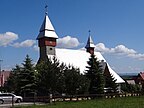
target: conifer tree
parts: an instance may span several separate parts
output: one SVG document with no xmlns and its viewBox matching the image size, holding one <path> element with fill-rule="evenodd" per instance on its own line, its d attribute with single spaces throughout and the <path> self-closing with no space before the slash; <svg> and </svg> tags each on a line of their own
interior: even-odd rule
<svg viewBox="0 0 144 108">
<path fill-rule="evenodd" d="M 34 65 L 32 63 L 32 59 L 28 56 L 30 55 L 26 55 L 26 57 L 24 61 L 24 63 L 22 63 L 22 66 L 16 65 L 16 67 L 12 69 L 12 71 L 6 85 L 5 85 L 8 90 L 11 91 L 16 92 L 14 93 L 19 94 L 25 96 L 29 94 L 31 94 L 32 95 L 35 91 L 36 93 L 36 72 L 34 68 Z"/>
<path fill-rule="evenodd" d="M 32 59 L 28 56 L 30 55 L 26 55 L 26 57 L 24 61 L 24 63 L 22 63 L 23 67 L 22 65 L 22 69 L 18 77 L 19 78 L 18 85 L 20 87 L 20 91 L 19 92 L 26 96 L 26 95 L 30 94 L 28 95 L 32 94 L 31 95 L 35 92 L 36 88 L 36 72 L 33 64 L 32 63 Z"/>
<path fill-rule="evenodd" d="M 113 92 L 116 93 L 118 88 L 118 85 L 116 84 L 116 80 L 113 76 L 113 75 L 109 73 L 110 74 L 105 75 L 105 88 L 109 88 L 110 90 L 109 92 Z M 112 91 L 111 90 L 112 89 Z"/>
<path fill-rule="evenodd" d="M 86 78 L 82 75 L 80 74 L 80 70 L 71 66 L 72 65 L 67 66 L 63 63 L 59 63 L 59 59 L 58 61 L 55 57 L 51 60 L 52 59 L 49 59 L 45 61 L 41 61 L 37 66 L 37 70 L 39 74 L 38 77 L 38 81 L 39 81 L 38 85 L 39 91 L 39 95 L 49 95 L 49 93 L 53 93 L 51 94 L 55 95 L 55 93 L 61 94 L 64 93 L 71 95 L 77 94 L 80 93 L 84 93 L 87 89 L 88 84 Z"/>
<path fill-rule="evenodd" d="M 79 83 L 78 94 L 88 94 L 88 93 L 90 82 L 86 77 L 85 75 L 81 74 L 80 73 L 79 79 Z"/>
<path fill-rule="evenodd" d="M 65 73 L 65 78 L 66 92 L 68 94 L 73 95 L 78 93 L 80 85 L 80 73 L 79 69 L 75 68 L 72 66 L 68 66 L 65 70 L 64 75 Z"/>
<path fill-rule="evenodd" d="M 15 68 L 13 68 L 7 81 L 5 84 L 5 88 L 6 88 L 8 92 L 15 92 L 21 87 L 18 87 L 19 77 L 18 77 L 21 71 L 21 67 L 18 65 L 16 65 Z"/>
<path fill-rule="evenodd" d="M 59 67 L 57 68 L 59 68 L 59 72 L 57 76 L 57 80 L 56 84 L 57 88 L 56 86 L 56 91 L 61 94 L 65 93 L 66 91 L 65 78 L 65 69 L 67 68 L 65 64 L 63 63 L 61 63 Z"/>
<path fill-rule="evenodd" d="M 58 60 L 54 57 L 54 58 L 51 59 L 53 60 L 47 59 L 46 61 L 42 61 L 38 64 L 36 68 L 38 72 L 38 78 L 39 82 L 38 83 L 39 95 L 47 95 L 51 93 L 54 94 L 57 92 L 57 88 L 59 76 L 59 72 L 60 72 L 59 66 L 60 64 Z"/>
<path fill-rule="evenodd" d="M 91 57 L 90 56 L 88 63 L 87 61 L 88 65 L 86 68 L 87 68 L 86 74 L 85 72 L 87 78 L 90 80 L 90 84 L 89 91 L 90 94 L 100 94 L 104 92 L 104 78 L 102 68 L 99 61 L 98 62 L 97 58 L 94 57 L 96 56 L 92 54 Z"/>
</svg>

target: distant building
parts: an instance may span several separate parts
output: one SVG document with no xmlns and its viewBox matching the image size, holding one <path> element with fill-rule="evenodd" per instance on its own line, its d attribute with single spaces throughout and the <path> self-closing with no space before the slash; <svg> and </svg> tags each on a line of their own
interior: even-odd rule
<svg viewBox="0 0 144 108">
<path fill-rule="evenodd" d="M 121 77 L 125 80 L 127 84 L 134 85 L 138 84 L 139 85 L 141 86 L 139 87 L 143 86 L 144 88 L 144 72 L 141 72 L 137 74 L 136 72 L 135 74 L 133 73 L 134 74 L 130 73 L 125 75 L 121 75 Z"/>
<path fill-rule="evenodd" d="M 4 84 L 7 80 L 9 77 L 11 71 L 7 71 L 3 70 L 2 72 L 1 70 L 0 77 L 0 87 L 4 86 Z"/>
<path fill-rule="evenodd" d="M 91 54 L 94 54 L 101 63 L 103 62 L 106 65 L 103 65 L 103 70 L 108 73 L 112 74 L 115 79 L 117 84 L 125 83 L 125 82 L 110 66 L 106 61 L 103 56 L 102 56 L 100 52 L 95 52 L 94 50 L 95 46 L 92 39 L 91 35 L 89 35 L 87 43 L 85 47 L 86 48 L 86 52 L 85 50 L 80 50 L 64 49 L 56 48 L 57 43 L 56 40 L 58 39 L 58 35 L 57 35 L 53 26 L 48 16 L 47 12 L 46 11 L 45 17 L 43 23 L 41 27 L 37 38 L 40 51 L 40 54 L 39 61 L 48 59 L 49 58 L 53 58 L 54 55 L 58 60 L 59 60 L 67 65 L 71 65 L 77 68 L 79 68 L 81 73 L 85 72 L 86 68 L 86 66 L 88 66 L 87 62 L 89 59 Z"/>
<path fill-rule="evenodd" d="M 127 83 L 131 85 L 135 85 L 135 83 L 136 85 L 135 80 L 129 80 L 131 79 L 125 81 L 127 82 Z"/>
<path fill-rule="evenodd" d="M 137 84 L 142 85 L 143 89 L 144 87 L 144 72 L 140 72 L 137 77 L 136 82 Z"/>
</svg>

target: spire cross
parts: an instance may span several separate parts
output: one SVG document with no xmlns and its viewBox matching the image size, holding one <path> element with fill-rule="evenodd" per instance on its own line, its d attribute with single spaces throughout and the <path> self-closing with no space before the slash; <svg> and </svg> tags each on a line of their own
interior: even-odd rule
<svg viewBox="0 0 144 108">
<path fill-rule="evenodd" d="M 48 6 L 46 4 L 45 9 L 45 14 L 48 14 Z"/>
<path fill-rule="evenodd" d="M 90 32 L 91 32 L 89 29 L 88 33 L 89 31 L 89 35 L 90 37 Z"/>
</svg>

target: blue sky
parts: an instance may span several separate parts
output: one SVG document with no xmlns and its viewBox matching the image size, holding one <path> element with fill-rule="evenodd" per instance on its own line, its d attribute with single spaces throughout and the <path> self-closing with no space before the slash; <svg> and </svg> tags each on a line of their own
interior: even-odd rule
<svg viewBox="0 0 144 108">
<path fill-rule="evenodd" d="M 9 70 L 17 64 L 21 64 L 28 53 L 32 59 L 35 64 L 39 57 L 39 53 L 37 50 L 37 43 L 36 38 L 39 32 L 40 27 L 44 19 L 45 11 L 45 5 L 48 4 L 48 14 L 55 29 L 59 37 L 59 41 L 58 47 L 62 47 L 66 48 L 68 45 L 68 48 L 77 49 L 83 48 L 85 46 L 88 36 L 88 31 L 91 30 L 91 35 L 96 46 L 96 51 L 100 51 L 106 59 L 113 69 L 119 73 L 131 73 L 135 72 L 137 73 L 144 70 L 144 50 L 143 46 L 144 34 L 144 0 L 1 0 L 0 3 L 0 59 L 3 59 L 2 65 L 2 69 Z"/>
</svg>

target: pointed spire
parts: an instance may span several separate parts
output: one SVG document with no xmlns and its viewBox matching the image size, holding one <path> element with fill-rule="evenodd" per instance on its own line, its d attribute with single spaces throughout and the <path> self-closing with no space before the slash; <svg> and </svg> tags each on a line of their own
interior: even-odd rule
<svg viewBox="0 0 144 108">
<path fill-rule="evenodd" d="M 47 10 L 48 6 L 46 4 L 45 9 L 45 18 L 42 25 L 41 24 L 40 32 L 37 38 L 38 39 L 45 37 L 56 38 L 57 39 L 58 38 L 57 34 L 56 34 L 53 26 L 48 16 L 48 8 Z"/>
<path fill-rule="evenodd" d="M 90 34 L 91 31 L 89 29 L 89 35 L 86 46 L 84 47 L 87 48 L 95 48 L 95 46 L 93 42 L 92 38 Z"/>
<path fill-rule="evenodd" d="M 90 29 L 89 31 L 89 35 L 86 46 L 85 47 L 87 52 L 91 53 L 89 54 L 94 54 L 94 50 L 95 46 L 92 39 L 90 33 Z"/>
</svg>

